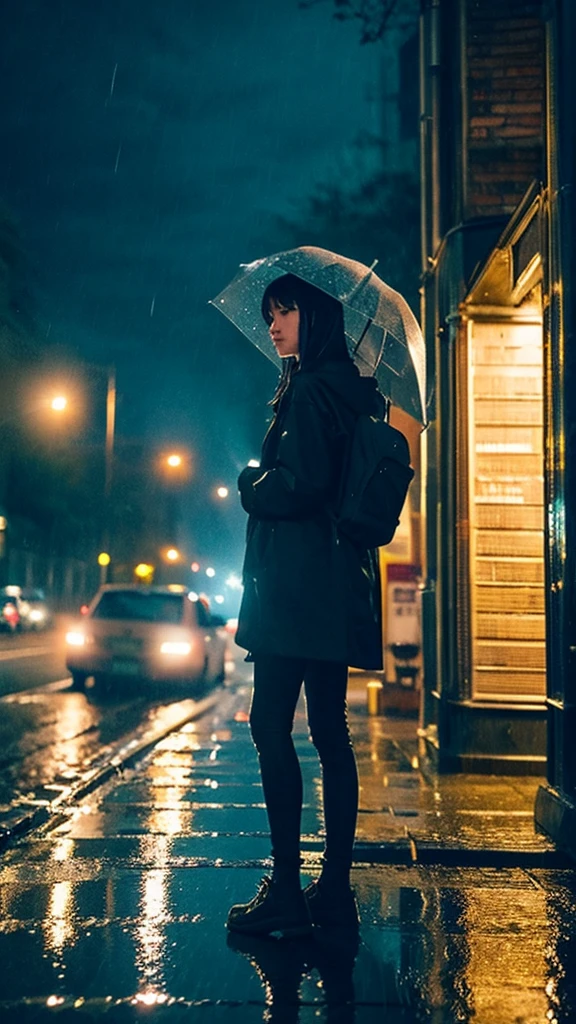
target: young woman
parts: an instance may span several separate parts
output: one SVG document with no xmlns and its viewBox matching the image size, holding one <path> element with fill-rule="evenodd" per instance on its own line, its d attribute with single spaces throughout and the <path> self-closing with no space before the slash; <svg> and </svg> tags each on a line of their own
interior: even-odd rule
<svg viewBox="0 0 576 1024">
<path fill-rule="evenodd" d="M 346 697 L 348 665 L 374 670 L 382 667 L 380 586 L 375 552 L 359 550 L 337 532 L 330 510 L 338 491 L 346 446 L 359 413 L 382 415 L 384 401 L 373 378 L 362 378 L 347 352 L 341 303 L 290 274 L 268 286 L 261 305 L 273 346 L 285 364 L 273 401 L 274 416 L 263 443 L 260 467 L 246 467 L 238 478 L 242 505 L 249 515 L 244 573 L 244 590 L 236 639 L 254 662 L 254 686 L 250 718 L 251 733 L 258 753 L 272 842 L 273 870 L 271 878 L 265 878 L 252 902 L 230 908 L 228 928 L 251 934 L 306 935 L 312 924 L 357 925 L 357 910 L 349 880 L 358 804 L 358 775 L 348 727 Z M 303 779 L 291 735 L 294 715 L 302 684 L 305 688 L 308 723 L 321 762 L 325 829 L 325 851 L 320 879 L 300 891 L 300 833 Z"/>
</svg>

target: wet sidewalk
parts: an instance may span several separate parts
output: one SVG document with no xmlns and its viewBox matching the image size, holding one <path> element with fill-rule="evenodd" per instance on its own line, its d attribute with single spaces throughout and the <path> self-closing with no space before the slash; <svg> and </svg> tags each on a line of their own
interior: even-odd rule
<svg viewBox="0 0 576 1024">
<path fill-rule="evenodd" d="M 544 834 L 536 832 L 534 825 L 534 805 L 537 789 L 543 779 L 535 776 L 494 776 L 479 774 L 454 774 L 436 775 L 419 757 L 416 719 L 408 717 L 369 717 L 366 711 L 366 678 L 351 675 L 348 697 L 361 781 L 360 813 L 357 832 L 358 860 L 365 854 L 371 861 L 377 856 L 388 862 L 480 866 L 560 866 L 570 863 Z M 382 845 L 382 850 L 377 852 L 371 847 L 374 843 Z"/>
<path fill-rule="evenodd" d="M 354 884 L 360 905 L 361 929 L 359 946 L 333 934 L 300 944 L 228 938 L 224 925 L 229 904 L 251 897 L 268 862 L 269 840 L 256 759 L 248 731 L 249 685 L 229 688 L 213 711 L 167 737 L 137 766 L 87 797 L 57 827 L 20 840 L 0 858 L 1 929 L 0 1018 L 4 1021 L 204 1021 L 208 1024 L 309 1023 L 404 1024 L 418 1021 L 535 1024 L 576 1020 L 576 874 L 534 830 L 531 816 L 537 779 L 466 776 L 425 777 L 418 765 L 415 720 L 366 717 L 361 679 L 351 680 L 350 704 L 362 785 Z M 318 763 L 300 711 L 296 725 L 296 741 L 304 772 L 304 879 L 318 873 L 322 843 L 321 791 Z"/>
</svg>

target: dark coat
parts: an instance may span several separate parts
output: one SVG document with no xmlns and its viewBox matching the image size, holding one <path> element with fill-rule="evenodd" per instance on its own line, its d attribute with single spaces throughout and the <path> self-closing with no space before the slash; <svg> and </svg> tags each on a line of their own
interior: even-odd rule
<svg viewBox="0 0 576 1024">
<path fill-rule="evenodd" d="M 359 550 L 337 532 L 327 507 L 337 493 L 346 442 L 359 412 L 379 415 L 382 400 L 373 378 L 362 378 L 352 361 L 329 362 L 311 371 L 295 372 L 263 443 L 260 468 L 245 468 L 238 481 L 243 508 L 249 513 L 246 553 L 243 574 L 244 589 L 236 641 L 254 656 L 262 653 L 342 662 L 364 669 L 382 668 L 381 599 L 377 552 Z"/>
</svg>

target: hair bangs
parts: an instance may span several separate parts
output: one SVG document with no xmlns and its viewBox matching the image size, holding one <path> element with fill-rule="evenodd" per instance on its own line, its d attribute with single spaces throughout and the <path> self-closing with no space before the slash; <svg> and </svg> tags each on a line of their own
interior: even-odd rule
<svg viewBox="0 0 576 1024">
<path fill-rule="evenodd" d="M 278 305 L 286 309 L 293 310 L 298 308 L 298 303 L 296 295 L 298 286 L 298 279 L 291 274 L 287 274 L 280 277 L 267 286 L 262 298 L 261 307 L 262 316 L 265 322 L 270 325 L 272 321 L 270 306 L 271 302 L 275 302 Z"/>
</svg>

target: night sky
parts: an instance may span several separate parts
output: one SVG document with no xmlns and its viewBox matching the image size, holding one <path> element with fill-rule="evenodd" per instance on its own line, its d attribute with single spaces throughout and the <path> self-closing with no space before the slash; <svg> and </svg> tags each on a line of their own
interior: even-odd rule
<svg viewBox="0 0 576 1024">
<path fill-rule="evenodd" d="M 6 0 L 0 18 L 0 63 L 3 69 L 2 158 L 0 162 L 0 197 L 17 218 L 35 275 L 39 319 L 48 344 L 61 341 L 87 359 L 117 362 L 119 378 L 119 436 L 144 435 L 153 444 L 182 442 L 192 448 L 201 476 L 233 484 L 238 470 L 255 452 L 266 414 L 265 403 L 276 378 L 275 369 L 207 303 L 235 273 L 239 264 L 285 247 L 276 219 L 298 211 L 318 183 L 355 174 L 352 144 L 358 133 L 377 129 L 378 47 L 361 47 L 356 25 L 334 21 L 330 1 L 301 11 L 296 0 L 252 0 L 248 2 L 184 0 Z"/>
</svg>

